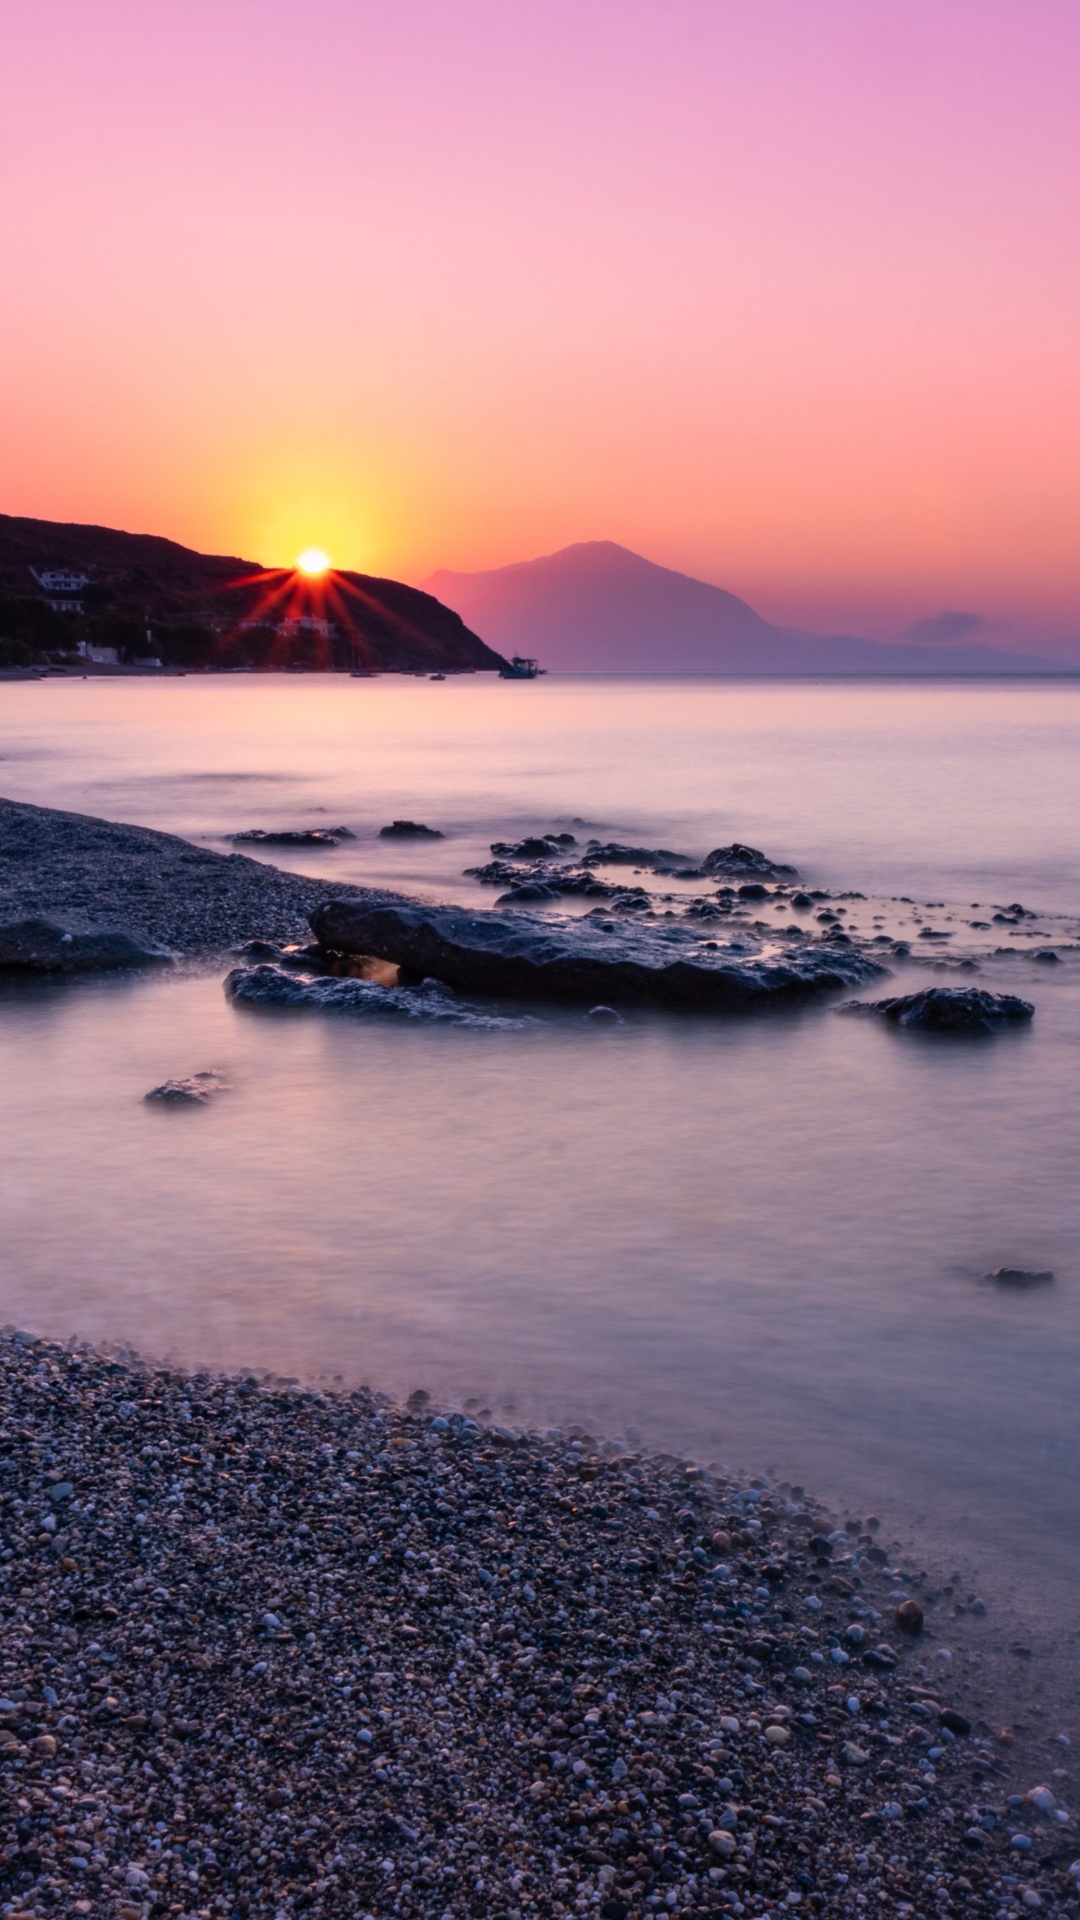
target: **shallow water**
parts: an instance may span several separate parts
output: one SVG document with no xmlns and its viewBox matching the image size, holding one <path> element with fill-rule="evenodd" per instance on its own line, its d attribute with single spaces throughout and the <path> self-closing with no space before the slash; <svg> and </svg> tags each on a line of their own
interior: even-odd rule
<svg viewBox="0 0 1080 1920">
<path fill-rule="evenodd" d="M 248 678 L 7 685 L 0 690 L 0 788 L 10 796 L 165 828 L 217 844 L 238 827 L 348 824 L 360 837 L 332 853 L 277 856 L 279 864 L 485 904 L 494 898 L 460 876 L 495 838 L 586 819 L 590 831 L 696 852 L 735 838 L 763 847 L 821 885 L 954 903 L 1026 901 L 1064 956 L 1058 967 L 984 956 L 1010 934 L 982 935 L 982 984 L 1036 1000 L 1033 1029 L 978 1043 L 945 1043 L 810 1009 L 727 1023 L 652 1014 L 600 1029 L 565 1011 L 524 1032 L 404 1029 L 309 1014 L 256 1014 L 227 1004 L 218 968 L 159 978 L 5 987 L 0 994 L 4 1177 L 0 1209 L 0 1316 L 50 1332 L 124 1341 L 150 1352 L 430 1391 L 524 1420 L 568 1420 L 758 1468 L 911 1521 L 1021 1592 L 1034 1575 L 1050 1619 L 1067 1615 L 1080 1567 L 1073 1520 L 1080 1455 L 1077 1069 L 1080 1064 L 1080 965 L 1061 932 L 1080 904 L 1080 690 L 1007 684 L 958 687 L 570 681 L 518 684 Z M 221 1067 L 232 1089 L 204 1111 L 154 1110 L 140 1096 L 167 1076 Z M 979 1281 L 999 1264 L 1054 1269 L 1052 1289 L 1011 1296 Z M 430 822 L 448 838 L 401 849 L 373 835 L 400 814 Z M 934 978 L 904 970 L 899 991 Z"/>
</svg>

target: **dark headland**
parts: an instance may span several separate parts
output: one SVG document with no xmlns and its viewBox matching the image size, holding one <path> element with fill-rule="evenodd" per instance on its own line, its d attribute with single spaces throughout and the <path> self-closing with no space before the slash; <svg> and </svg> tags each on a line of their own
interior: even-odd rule
<svg viewBox="0 0 1080 1920">
<path fill-rule="evenodd" d="M 152 658 L 176 669 L 227 668 L 433 672 L 496 670 L 505 662 L 435 596 L 396 581 L 342 570 L 315 581 L 233 557 L 203 554 L 164 538 L 106 528 L 0 515 L 0 667 L 30 666 L 64 654 L 80 641 L 117 654 L 122 664 Z"/>
</svg>

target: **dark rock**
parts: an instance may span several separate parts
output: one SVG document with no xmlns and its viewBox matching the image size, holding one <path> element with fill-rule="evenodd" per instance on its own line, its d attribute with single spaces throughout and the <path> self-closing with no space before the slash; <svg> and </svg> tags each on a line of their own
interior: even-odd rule
<svg viewBox="0 0 1080 1920">
<path fill-rule="evenodd" d="M 666 872 L 674 868 L 685 867 L 691 864 L 690 858 L 666 849 L 652 849 L 628 846 L 621 843 L 602 843 L 594 839 L 588 842 L 582 865 L 589 866 L 619 864 L 627 864 L 656 869 Z"/>
<path fill-rule="evenodd" d="M 971 1722 L 967 1717 L 953 1709 L 945 1708 L 938 1713 L 938 1724 L 959 1738 L 963 1738 L 969 1736 L 971 1732 Z"/>
<path fill-rule="evenodd" d="M 458 1002 L 434 980 L 426 980 L 416 987 L 390 987 L 355 977 L 304 976 L 269 964 L 231 970 L 224 982 L 225 995 L 235 1004 L 264 1009 L 302 1009 L 427 1024 L 453 1025 L 488 1030 L 516 1030 L 534 1023 L 526 1019 L 505 1017 L 487 1013 Z"/>
<path fill-rule="evenodd" d="M 144 936 L 123 929 L 66 927 L 46 919 L 34 917 L 0 926 L 0 969 L 48 973 L 72 973 L 117 968 L 172 965 L 174 955 Z"/>
<path fill-rule="evenodd" d="M 474 914 L 454 908 L 369 903 L 361 899 L 329 902 L 312 916 L 311 924 L 320 943 L 327 951 L 375 955 L 420 976 L 431 976 L 461 990 L 486 994 L 649 1003 L 691 1009 L 730 1011 L 821 994 L 882 971 L 876 962 L 856 953 L 834 954 L 811 948 L 782 958 L 735 955 L 718 946 L 704 951 L 695 932 L 683 922 L 632 928 L 584 920 L 547 921 L 526 915 Z"/>
<path fill-rule="evenodd" d="M 751 900 L 763 900 L 771 897 L 769 889 L 759 882 L 749 882 L 739 886 L 737 890 L 739 898 Z"/>
<path fill-rule="evenodd" d="M 490 850 L 493 855 L 510 859 L 543 860 L 558 856 L 565 848 L 577 845 L 575 835 L 559 835 L 555 836 L 530 836 L 516 842 L 506 842 L 492 843 Z"/>
<path fill-rule="evenodd" d="M 559 891 L 538 879 L 520 882 L 498 897 L 495 905 L 504 905 L 522 903 L 553 902 L 560 898 Z"/>
<path fill-rule="evenodd" d="M 715 849 L 707 855 L 702 863 L 705 873 L 752 874 L 765 878 L 775 878 L 781 876 L 796 877 L 796 868 L 773 862 L 762 851 L 737 843 Z"/>
<path fill-rule="evenodd" d="M 426 825 L 406 820 L 395 820 L 391 824 L 380 829 L 379 838 L 409 838 L 430 839 L 446 837 L 440 830 L 432 829 Z"/>
<path fill-rule="evenodd" d="M 286 846 L 337 846 L 342 838 L 355 838 L 347 827 L 332 829 L 282 830 L 251 829 L 231 834 L 227 837 L 235 843 L 250 843 Z"/>
<path fill-rule="evenodd" d="M 916 1030 L 977 1034 L 997 1032 L 1004 1027 L 1028 1022 L 1033 1018 L 1034 1006 L 1014 995 L 995 995 L 979 988 L 953 989 L 935 987 L 912 994 L 873 1002 L 852 1002 L 836 1010 L 843 1013 L 877 1014 L 894 1024 Z"/>
<path fill-rule="evenodd" d="M 144 1097 L 145 1101 L 173 1105 L 206 1105 L 219 1093 L 227 1089 L 227 1081 L 215 1070 L 207 1070 L 184 1078 L 170 1079 L 149 1091 Z"/>
<path fill-rule="evenodd" d="M 896 1607 L 893 1618 L 895 1624 L 899 1630 L 913 1637 L 917 1637 L 923 1630 L 923 1610 L 915 1598 L 907 1598 Z"/>
<path fill-rule="evenodd" d="M 475 878 L 482 884 L 503 886 L 515 892 L 519 887 L 546 887 L 552 896 L 583 897 L 601 899 L 610 899 L 624 895 L 628 889 L 599 879 L 589 871 L 548 865 L 516 866 L 500 858 L 481 866 L 464 870 L 465 876 Z"/>
<path fill-rule="evenodd" d="M 792 908 L 802 911 L 812 909 L 813 901 L 810 895 L 802 891 L 791 894 L 790 903 Z"/>
<path fill-rule="evenodd" d="M 863 1663 L 878 1671 L 892 1671 L 899 1663 L 898 1656 L 895 1650 L 887 1643 L 882 1643 L 863 1654 Z"/>
<path fill-rule="evenodd" d="M 1055 1273 L 1049 1270 L 1025 1270 L 1006 1267 L 1000 1267 L 983 1276 L 984 1281 L 1013 1290 L 1028 1290 L 1055 1282 Z"/>
</svg>

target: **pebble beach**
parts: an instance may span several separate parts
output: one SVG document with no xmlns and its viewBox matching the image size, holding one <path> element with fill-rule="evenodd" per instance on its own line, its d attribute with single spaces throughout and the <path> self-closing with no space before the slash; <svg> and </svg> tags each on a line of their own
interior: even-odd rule
<svg viewBox="0 0 1080 1920">
<path fill-rule="evenodd" d="M 843 1525 L 797 1489 L 729 1479 L 674 1458 L 638 1456 L 579 1431 L 526 1433 L 434 1409 L 421 1389 L 398 1407 L 372 1391 L 316 1388 L 270 1376 L 212 1377 L 8 1330 L 0 1336 L 2 1536 L 0 1567 L 0 1767 L 4 1915 L 87 1914 L 109 1920 L 309 1915 L 442 1920 L 723 1916 L 1077 1912 L 1075 1837 L 1058 1778 L 1033 1779 L 1010 1730 L 972 1719 L 935 1670 L 933 1622 L 949 1601 L 895 1558 L 875 1516 Z"/>
</svg>

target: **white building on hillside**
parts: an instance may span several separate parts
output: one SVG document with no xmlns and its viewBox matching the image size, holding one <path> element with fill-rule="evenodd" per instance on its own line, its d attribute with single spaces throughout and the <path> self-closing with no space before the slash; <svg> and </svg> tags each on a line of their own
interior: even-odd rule
<svg viewBox="0 0 1080 1920">
<path fill-rule="evenodd" d="M 43 591 L 50 607 L 57 611 L 82 613 L 81 595 L 90 584 L 89 576 L 66 569 L 45 570 L 39 573 L 35 568 L 29 568 L 31 574 Z"/>
</svg>

